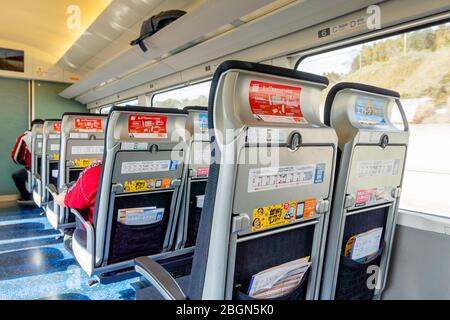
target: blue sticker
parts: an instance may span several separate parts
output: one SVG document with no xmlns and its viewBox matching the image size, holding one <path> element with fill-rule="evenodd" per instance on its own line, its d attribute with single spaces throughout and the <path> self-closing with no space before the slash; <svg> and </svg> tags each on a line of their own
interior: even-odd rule
<svg viewBox="0 0 450 320">
<path fill-rule="evenodd" d="M 176 160 L 172 160 L 170 163 L 170 171 L 176 171 L 178 167 L 178 161 Z"/>
<path fill-rule="evenodd" d="M 355 112 L 356 120 L 362 124 L 371 125 L 382 125 L 386 123 L 385 118 L 385 112 L 386 102 L 380 99 L 374 98 L 370 98 L 362 96 L 359 96 L 356 101 L 355 108 Z"/>
<path fill-rule="evenodd" d="M 202 131 L 204 130 L 208 130 L 208 114 L 204 113 L 200 113 L 202 114 L 199 114 L 199 125 Z"/>
<path fill-rule="evenodd" d="M 325 164 L 323 163 L 319 164 L 317 164 L 316 167 L 315 173 L 314 184 L 323 183 L 324 179 L 325 169 Z"/>
</svg>

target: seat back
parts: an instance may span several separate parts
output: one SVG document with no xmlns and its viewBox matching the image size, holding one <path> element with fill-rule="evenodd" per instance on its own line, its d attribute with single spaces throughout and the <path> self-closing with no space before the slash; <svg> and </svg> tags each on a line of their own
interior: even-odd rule
<svg viewBox="0 0 450 320">
<path fill-rule="evenodd" d="M 87 113 L 64 113 L 61 122 L 61 132 L 60 155 L 59 164 L 58 189 L 62 189 L 65 184 L 77 181 L 78 177 L 85 167 L 89 166 L 92 162 L 103 159 L 104 143 L 107 115 L 103 115 Z M 59 208 L 59 222 L 62 224 L 72 223 L 76 220 L 67 208 Z"/>
<path fill-rule="evenodd" d="M 32 187 L 32 191 L 33 199 L 37 206 L 41 206 L 42 189 L 41 176 L 42 149 L 43 141 L 43 133 L 42 135 L 43 128 L 43 124 L 42 123 L 38 124 L 34 124 L 32 128 L 31 145 L 31 167 Z"/>
<path fill-rule="evenodd" d="M 386 282 L 386 278 L 395 227 L 409 136 L 408 125 L 397 93 L 386 89 L 355 83 L 341 83 L 330 89 L 325 106 L 325 121 L 336 130 L 339 141 L 339 165 L 336 182 L 326 254 L 326 259 L 321 296 L 324 299 L 371 299 L 376 295 L 381 294 Z M 399 108 L 404 128 L 398 129 L 392 120 L 392 110 Z"/>
<path fill-rule="evenodd" d="M 58 185 L 59 166 L 60 137 L 61 135 L 61 119 L 48 119 L 44 122 L 43 129 L 43 138 L 42 159 L 43 159 L 41 167 L 42 177 L 42 202 L 45 203 L 54 200 L 46 188 L 47 184 Z"/>
<path fill-rule="evenodd" d="M 319 106 L 321 94 L 329 81 L 324 77 L 283 68 L 238 61 L 227 61 L 219 66 L 213 78 L 208 110 L 212 146 L 212 160 L 195 251 L 190 284 L 190 297 L 194 299 L 245 299 L 248 287 L 253 275 L 263 270 L 305 257 L 310 257 L 312 264 L 309 271 L 296 294 L 297 298 L 313 299 L 317 297 L 324 247 L 324 239 L 331 197 L 337 139 L 335 132 L 319 121 Z"/>
<path fill-rule="evenodd" d="M 195 244 L 204 198 L 209 173 L 210 159 L 210 150 L 208 126 L 208 117 L 207 108 L 203 107 L 187 107 L 183 109 L 188 113 L 186 125 L 187 131 L 191 137 L 188 140 L 188 152 L 186 157 L 188 160 L 185 167 L 187 172 L 186 182 L 183 193 L 177 236 L 176 249 L 195 246 Z"/>
<path fill-rule="evenodd" d="M 118 265 L 123 262 L 132 264 L 131 259 L 142 255 L 169 256 L 173 241 L 183 186 L 183 177 L 186 148 L 186 139 L 185 126 L 187 113 L 179 110 L 136 107 L 113 107 L 109 116 L 106 138 L 106 145 L 101 182 L 96 204 L 96 211 L 94 219 L 95 237 L 95 267 Z"/>
</svg>

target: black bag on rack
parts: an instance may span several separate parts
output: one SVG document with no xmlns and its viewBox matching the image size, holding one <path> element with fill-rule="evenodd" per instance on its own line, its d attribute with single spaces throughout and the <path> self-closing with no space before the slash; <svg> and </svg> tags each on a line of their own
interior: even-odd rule
<svg viewBox="0 0 450 320">
<path fill-rule="evenodd" d="M 187 12 L 180 10 L 170 10 L 168 11 L 163 11 L 158 14 L 153 16 L 147 20 L 143 22 L 139 38 L 135 39 L 136 40 L 131 41 L 130 45 L 134 46 L 139 45 L 143 52 L 149 51 L 144 42 L 145 39 L 151 36 L 169 24 L 185 14 Z"/>
</svg>

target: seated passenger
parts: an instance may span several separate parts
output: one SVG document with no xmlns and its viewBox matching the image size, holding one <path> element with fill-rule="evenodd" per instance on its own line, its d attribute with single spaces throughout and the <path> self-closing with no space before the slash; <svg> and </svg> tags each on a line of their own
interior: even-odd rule
<svg viewBox="0 0 450 320">
<path fill-rule="evenodd" d="M 78 210 L 92 225 L 98 186 L 102 168 L 102 161 L 95 161 L 90 166 L 86 167 L 80 175 L 76 183 L 75 183 L 66 190 L 60 193 L 55 199 L 56 203 L 60 206 Z"/>
<path fill-rule="evenodd" d="M 11 153 L 12 160 L 17 164 L 24 166 L 12 174 L 12 178 L 20 194 L 20 197 L 17 201 L 19 205 L 32 205 L 33 203 L 31 198 L 31 194 L 27 191 L 26 187 L 26 183 L 28 178 L 27 170 L 31 170 L 31 148 L 32 134 L 31 129 L 29 129 L 19 136 L 16 141 L 13 149 Z M 43 124 L 44 121 L 40 119 L 36 119 L 31 122 L 31 127 L 35 124 Z"/>
</svg>

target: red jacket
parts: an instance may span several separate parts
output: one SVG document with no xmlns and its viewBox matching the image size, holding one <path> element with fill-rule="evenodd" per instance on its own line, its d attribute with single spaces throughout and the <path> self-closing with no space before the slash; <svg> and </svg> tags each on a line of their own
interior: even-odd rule
<svg viewBox="0 0 450 320">
<path fill-rule="evenodd" d="M 13 149 L 11 153 L 12 160 L 16 163 L 24 166 L 29 170 L 31 167 L 31 133 L 30 131 L 26 131 L 25 133 L 18 137 L 16 141 Z"/>
<path fill-rule="evenodd" d="M 92 225 L 95 208 L 95 205 L 97 193 L 102 167 L 101 161 L 96 161 L 84 169 L 77 181 L 67 192 L 64 202 L 67 207 L 70 208 L 79 210 Z"/>
</svg>

